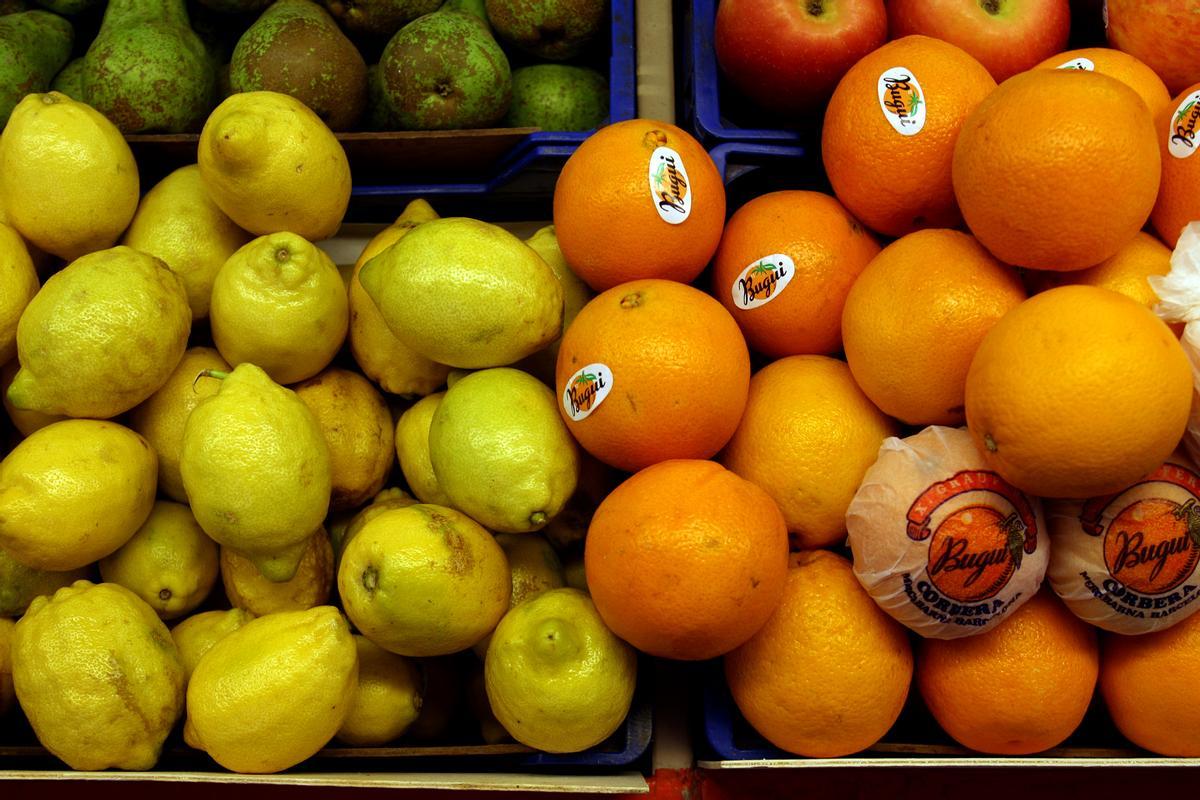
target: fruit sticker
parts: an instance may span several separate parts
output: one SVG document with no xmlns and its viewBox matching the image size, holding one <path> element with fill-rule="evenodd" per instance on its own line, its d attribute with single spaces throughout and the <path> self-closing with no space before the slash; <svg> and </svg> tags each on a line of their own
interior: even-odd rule
<svg viewBox="0 0 1200 800">
<path fill-rule="evenodd" d="M 922 130 L 926 117 L 926 105 L 920 84 L 911 71 L 903 67 L 894 67 L 883 72 L 878 81 L 878 99 L 885 118 L 897 133 L 907 136 L 915 135 Z"/>
<path fill-rule="evenodd" d="M 788 255 L 777 253 L 757 259 L 746 267 L 735 280 L 731 288 L 733 301 L 739 309 L 750 310 L 765 305 L 781 293 L 790 282 L 795 271 L 794 262 Z"/>
<path fill-rule="evenodd" d="M 585 366 L 573 374 L 568 380 L 562 396 L 563 408 L 571 419 L 577 422 L 586 418 L 599 407 L 613 387 L 613 374 L 605 364 L 593 363 Z"/>
<path fill-rule="evenodd" d="M 1200 89 L 1184 97 L 1172 116 L 1168 137 L 1168 149 L 1171 155 L 1177 158 L 1188 158 L 1196 151 L 1196 145 L 1197 125 L 1200 120 Z"/>
<path fill-rule="evenodd" d="M 1054 546 L 1049 573 L 1053 587 L 1075 614 L 1092 623 L 1117 633 L 1138 634 L 1163 629 L 1200 609 L 1200 473 L 1185 459 L 1178 457 L 1121 492 L 1080 502 L 1059 502 L 1049 509 Z"/>
<path fill-rule="evenodd" d="M 660 217 L 669 224 L 680 224 L 687 220 L 690 215 L 693 199 L 689 184 L 688 175 L 681 156 L 675 150 L 661 145 L 653 151 L 649 164 L 649 187 L 651 196 Z"/>
<path fill-rule="evenodd" d="M 1093 61 L 1085 57 L 1078 57 L 1069 60 L 1057 66 L 1056 69 L 1070 70 L 1095 71 L 1095 65 Z"/>
</svg>

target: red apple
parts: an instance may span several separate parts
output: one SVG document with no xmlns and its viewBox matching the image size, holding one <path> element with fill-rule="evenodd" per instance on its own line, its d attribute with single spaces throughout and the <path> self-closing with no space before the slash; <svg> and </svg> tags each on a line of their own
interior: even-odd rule
<svg viewBox="0 0 1200 800">
<path fill-rule="evenodd" d="M 888 6 L 889 20 L 893 39 L 917 33 L 944 40 L 966 51 L 985 66 L 997 82 L 1030 68 L 1065 48 L 1070 30 L 1070 0 L 890 0 Z"/>
<path fill-rule="evenodd" d="M 887 37 L 887 16 L 882 0 L 721 0 L 717 11 L 714 36 L 717 61 L 731 81 L 743 93 L 761 107 L 790 117 L 815 109 L 825 102 L 844 73 L 862 57 L 884 43 Z"/>
<path fill-rule="evenodd" d="M 1200 81 L 1200 60 L 1197 56 L 1197 47 L 1200 42 L 1200 13 L 1194 0 L 1107 0 L 1107 37 L 1110 45 L 1134 56 L 1152 68 L 1163 80 L 1171 94 L 1175 95 L 1191 85 Z"/>
</svg>

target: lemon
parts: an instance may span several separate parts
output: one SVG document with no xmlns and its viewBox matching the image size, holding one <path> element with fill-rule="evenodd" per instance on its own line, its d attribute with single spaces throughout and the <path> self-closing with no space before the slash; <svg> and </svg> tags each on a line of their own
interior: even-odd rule
<svg viewBox="0 0 1200 800">
<path fill-rule="evenodd" d="M 588 595 L 575 589 L 564 588 L 547 591 L 509 611 L 496 629 L 484 663 L 487 693 L 495 716 L 518 742 L 549 752 L 577 752 L 601 743 L 621 725 L 631 704 L 636 681 L 636 652 L 605 626 Z"/>
<path fill-rule="evenodd" d="M 568 263 L 559 246 L 554 226 L 549 225 L 540 229 L 526 240 L 526 244 L 541 256 L 553 272 L 562 287 L 564 300 L 562 325 L 559 337 L 544 348 L 528 357 L 522 366 L 539 378 L 553 386 L 559 339 L 582 308 L 594 295 L 585 282 L 576 275 Z"/>
<path fill-rule="evenodd" d="M 381 312 L 386 324 L 401 341 L 425 357 L 453 367 L 478 368 L 510 364 L 540 349 L 558 337 L 562 327 L 563 291 L 552 270 L 535 251 L 505 230 L 494 225 L 467 218 L 445 218 L 423 223 L 364 265 L 358 278 Z"/>
<path fill-rule="evenodd" d="M 193 615 L 178 623 L 171 631 L 171 635 L 177 647 L 186 675 L 189 680 L 196 666 L 205 654 L 219 641 L 254 619 L 254 615 L 242 609 L 234 608 L 227 610 L 215 610 Z"/>
<path fill-rule="evenodd" d="M 18 617 L 22 615 L 33 600 L 40 595 L 51 595 L 57 590 L 87 577 L 89 570 L 85 568 L 62 571 L 45 570 L 29 567 L 15 560 L 8 552 L 0 548 L 0 617 Z"/>
<path fill-rule="evenodd" d="M 311 536 L 322 524 L 328 507 L 331 483 L 328 448 L 320 429 L 308 408 L 289 390 L 274 383 L 258 366 L 243 363 L 222 379 L 218 393 L 202 400 L 187 418 L 180 458 L 180 472 L 194 515 L 207 534 L 222 545 L 242 551 L 269 580 L 285 581 L 293 577 Z"/>
<path fill-rule="evenodd" d="M 380 491 L 389 476 L 395 459 L 393 422 L 387 403 L 375 387 L 359 374 L 342 369 L 331 368 L 293 388 L 296 394 L 312 412 L 322 430 L 329 448 L 332 478 L 330 510 L 337 511 L 358 507 Z"/>
<path fill-rule="evenodd" d="M 242 773 L 270 773 L 284 770 L 314 755 L 340 728 L 350 710 L 357 684 L 357 650 L 344 617 L 332 606 L 319 606 L 309 610 L 277 613 L 255 619 L 218 641 L 198 662 L 187 688 L 187 718 L 184 730 L 185 742 L 204 751 L 225 768 Z"/>
<path fill-rule="evenodd" d="M 37 273 L 24 242 L 16 231 L 0 222 L 0 364 L 10 361 L 16 354 L 16 334 L 18 321 L 22 313 L 39 288 Z"/>
<path fill-rule="evenodd" d="M 449 654 L 468 648 L 488 634 L 506 610 L 511 590 L 510 574 L 504 552 L 489 533 L 465 515 L 451 509 L 434 505 L 418 504 L 404 508 L 388 510 L 370 519 L 345 547 L 339 568 L 338 588 L 346 613 L 358 630 L 384 649 L 403 655 L 428 656 Z"/>
<path fill-rule="evenodd" d="M 273 92 L 260 91 L 232 94 L 212 111 L 201 132 L 198 149 L 199 167 L 211 199 L 239 226 L 257 236 L 287 231 L 314 242 L 335 235 L 345 213 L 351 192 L 350 168 L 343 147 L 321 119 L 296 98 Z"/>
<path fill-rule="evenodd" d="M 15 627 L 12 648 L 13 679 L 17 697 L 38 738 L 49 751 L 76 770 L 126 769 L 147 770 L 155 765 L 165 739 L 183 710 L 185 674 L 177 649 L 165 625 L 148 605 L 127 589 L 114 584 L 79 581 L 49 597 L 38 597 Z"/>
<path fill-rule="evenodd" d="M 12 424 L 22 436 L 28 436 L 44 427 L 55 422 L 67 419 L 65 415 L 47 414 L 32 410 L 15 408 L 8 398 L 7 391 L 20 366 L 15 358 L 0 368 L 0 400 Z"/>
<path fill-rule="evenodd" d="M 478 668 L 472 675 L 467 687 L 467 701 L 472 713 L 475 717 L 479 727 L 480 735 L 485 744 L 495 744 L 511 741 L 512 737 L 498 720 L 492 710 L 486 691 L 485 679 L 482 668 Z"/>
<path fill-rule="evenodd" d="M 197 379 L 204 370 L 227 371 L 231 368 L 215 349 L 208 347 L 194 347 L 187 350 L 174 371 L 157 391 L 131 411 L 128 418 L 130 427 L 146 438 L 159 457 L 158 486 L 161 493 L 178 502 L 188 502 L 179 467 L 185 424 L 192 410 L 205 398 L 216 394 L 220 385 L 216 380 Z"/>
<path fill-rule="evenodd" d="M 37 247 L 68 261 L 112 246 L 131 221 L 139 199 L 138 169 L 128 145 L 116 127 L 99 112 L 58 92 L 27 95 L 14 110 L 0 137 L 0 190 L 9 224 Z"/>
<path fill-rule="evenodd" d="M 108 421 L 67 420 L 45 427 L 22 441 L 0 464 L 0 546 L 22 564 L 40 569 L 60 571 L 78 569 L 115 551 L 139 529 L 151 512 L 155 498 L 157 457 L 143 438 L 127 428 Z"/>
<path fill-rule="evenodd" d="M 351 539 L 372 519 L 387 510 L 402 508 L 417 504 L 417 500 L 402 490 L 394 487 L 383 490 L 376 495 L 372 502 L 361 509 L 350 519 L 340 533 L 338 537 L 333 540 L 334 549 L 340 564 L 340 556 Z"/>
<path fill-rule="evenodd" d="M 447 506 L 453 505 L 438 483 L 429 454 L 429 432 L 433 416 L 445 393 L 439 392 L 424 397 L 402 413 L 397 422 L 394 435 L 395 446 L 399 464 L 410 490 L 421 502 Z"/>
<path fill-rule="evenodd" d="M 418 717 L 421 709 L 421 674 L 414 661 L 384 650 L 361 635 L 354 635 L 358 655 L 359 671 L 358 687 L 352 699 L 350 711 L 337 734 L 337 739 L 355 746 L 375 746 L 385 744 L 401 736 Z"/>
<path fill-rule="evenodd" d="M 100 575 L 104 581 L 119 584 L 133 591 L 164 620 L 175 619 L 193 610 L 203 602 L 215 584 L 218 572 L 218 547 L 202 530 L 186 505 L 169 501 L 158 501 L 141 527 L 127 542 L 99 563 Z"/>
<path fill-rule="evenodd" d="M 462 690 L 463 676 L 462 661 L 457 655 L 416 659 L 422 678 L 422 702 L 419 715 L 406 732 L 406 738 L 418 741 L 438 740 L 446 735 L 457 717 L 463 695 Z"/>
<path fill-rule="evenodd" d="M 11 644 L 15 623 L 12 619 L 0 618 L 0 718 L 7 714 L 15 706 L 15 693 L 12 676 Z"/>
<path fill-rule="evenodd" d="M 553 391 L 527 373 L 511 368 L 495 368 L 472 373 L 451 386 L 433 414 L 429 435 L 430 458 L 438 483 L 454 505 L 490 529 L 505 532 L 526 532 L 544 527 L 564 506 L 576 489 L 580 462 L 577 445 L 562 420 Z"/>
<path fill-rule="evenodd" d="M 344 285 L 335 265 L 324 252 L 296 234 L 282 232 L 257 238 L 235 252 L 219 270 L 213 287 L 210 314 L 213 339 L 222 356 L 232 364 L 255 363 L 280 384 L 291 384 L 314 376 L 328 365 L 343 344 L 348 326 L 348 302 Z"/>
<path fill-rule="evenodd" d="M 50 277 L 22 314 L 16 335 L 20 368 L 6 394 L 14 407 L 77 417 L 111 418 L 132 409 L 164 384 L 185 352 L 192 319 L 182 282 L 157 259 L 124 246 L 85 255 Z"/>
<path fill-rule="evenodd" d="M 565 583 L 563 567 L 555 551 L 543 537 L 537 534 L 498 534 L 495 538 L 504 551 L 509 563 L 512 585 L 509 608 L 514 607 L 545 591 L 563 587 Z M 485 656 L 490 640 L 490 634 L 474 646 L 475 653 L 481 657 Z"/>
<path fill-rule="evenodd" d="M 384 391 L 401 396 L 425 396 L 445 382 L 449 368 L 420 355 L 402 342 L 393 334 L 359 280 L 359 273 L 366 262 L 391 246 L 417 225 L 439 218 L 427 201 L 418 199 L 409 203 L 395 223 L 377 234 L 366 246 L 354 265 L 349 287 L 350 328 L 349 339 L 352 355 L 365 375 L 380 385 Z"/>
<path fill-rule="evenodd" d="M 293 578 L 283 582 L 275 582 L 263 577 L 254 563 L 231 548 L 223 547 L 220 554 L 220 570 L 227 597 L 234 607 L 244 609 L 258 616 L 285 611 L 305 610 L 326 603 L 331 590 L 334 572 L 334 558 L 329 536 L 322 528 L 310 538 Z"/>
<path fill-rule="evenodd" d="M 183 281 L 194 321 L 208 317 L 212 288 L 217 272 L 231 255 L 250 240 L 251 236 L 231 221 L 209 197 L 197 164 L 176 169 L 144 195 L 121 243 L 161 259 Z"/>
</svg>

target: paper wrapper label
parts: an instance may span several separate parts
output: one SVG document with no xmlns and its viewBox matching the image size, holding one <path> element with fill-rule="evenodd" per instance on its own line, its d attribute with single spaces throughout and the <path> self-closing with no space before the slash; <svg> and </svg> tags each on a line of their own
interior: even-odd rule
<svg viewBox="0 0 1200 800">
<path fill-rule="evenodd" d="M 847 511 L 847 526 L 857 579 L 887 613 L 923 637 L 949 639 L 978 634 L 990 629 L 1035 594 L 1045 575 L 1049 554 L 1040 502 L 1014 488 L 986 466 L 966 430 L 933 426 L 910 438 L 887 438 Z"/>
<path fill-rule="evenodd" d="M 1081 502 L 1055 501 L 1048 506 L 1047 516 L 1053 541 L 1049 578 L 1056 593 L 1078 617 L 1106 630 L 1129 635 L 1163 630 L 1200 610 L 1200 475 L 1194 465 L 1182 456 L 1173 458 L 1149 476 L 1119 493 Z"/>
</svg>

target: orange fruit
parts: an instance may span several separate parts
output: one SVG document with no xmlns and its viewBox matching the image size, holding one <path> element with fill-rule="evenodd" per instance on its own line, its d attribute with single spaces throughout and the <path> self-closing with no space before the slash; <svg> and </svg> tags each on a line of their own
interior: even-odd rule
<svg viewBox="0 0 1200 800">
<path fill-rule="evenodd" d="M 1161 111 L 1156 122 L 1157 136 L 1161 150 L 1162 176 L 1158 195 L 1151 217 L 1154 228 L 1166 243 L 1173 248 L 1176 244 L 1184 226 L 1191 221 L 1200 220 L 1200 196 L 1195 189 L 1200 183 L 1200 158 L 1193 157 L 1200 144 L 1196 137 L 1200 129 L 1200 83 L 1184 91 Z"/>
<path fill-rule="evenodd" d="M 1035 269 L 1072 270 L 1095 265 L 1116 253 L 1146 222 L 1158 191 L 1160 164 L 1152 117 L 1137 93 L 1121 81 L 1093 71 L 1034 69 L 1007 80 L 971 113 L 954 147 L 953 188 L 970 231 L 1002 262 Z"/>
<path fill-rule="evenodd" d="M 818 550 L 792 554 L 782 600 L 765 625 L 747 642 L 726 656 L 724 662 L 726 678 L 737 707 L 758 732 L 781 749 L 809 757 L 836 757 L 858 752 L 875 744 L 894 724 L 905 702 L 913 673 L 913 657 L 905 629 L 880 610 L 856 581 L 848 561 L 830 552 Z"/>
<path fill-rule="evenodd" d="M 724 182 L 704 147 L 684 130 L 664 122 L 636 119 L 605 126 L 585 140 L 565 163 L 555 187 L 553 216 L 559 244 L 574 272 L 598 292 L 627 281 L 645 278 L 663 278 L 689 283 L 706 267 L 718 244 L 725 218 Z"/>
<path fill-rule="evenodd" d="M 960 425 L 964 418 L 964 392 L 967 372 L 978 345 L 988 331 L 1004 314 L 1021 303 L 1027 295 L 1015 271 L 997 261 L 970 235 L 954 230 L 934 229 L 915 232 L 893 242 L 870 263 L 851 289 L 842 315 L 842 333 L 847 361 L 856 381 L 870 399 L 886 413 L 912 425 Z"/>
<path fill-rule="evenodd" d="M 1033 69 L 1076 69 L 1091 71 L 1117 79 L 1131 88 L 1139 95 L 1155 118 L 1170 101 L 1170 94 L 1162 80 L 1149 66 L 1130 54 L 1108 47 L 1094 47 L 1073 50 L 1059 53 L 1037 64 Z"/>
<path fill-rule="evenodd" d="M 1200 614 L 1193 614 L 1165 630 L 1136 636 L 1107 634 L 1103 641 L 1099 686 L 1111 716 L 1121 733 L 1135 744 L 1160 755 L 1182 757 L 1200 757 L 1200 659 Z"/>
<path fill-rule="evenodd" d="M 833 93 L 824 118 L 821 147 L 824 166 L 837 197 L 848 210 L 871 229 L 894 237 L 925 227 L 952 227 L 961 220 L 951 184 L 951 162 L 955 141 L 968 115 L 997 85 L 986 69 L 963 50 L 940 40 L 915 35 L 892 41 L 859 60 L 845 75 Z"/>
<path fill-rule="evenodd" d="M 1056 746 L 1073 733 L 1083 719 L 1093 695 L 1099 669 L 1099 655 L 1096 631 L 1072 615 L 1052 593 L 1043 589 L 988 634 L 948 640 L 923 639 L 918 647 L 916 675 L 919 690 L 934 718 L 948 734 L 965 747 L 985 753 L 1011 755 L 1037 753 Z"/>
<path fill-rule="evenodd" d="M 987 464 L 1009 482 L 1032 495 L 1047 497 L 1088 498 L 1122 490 L 1161 465 L 1177 446 L 1185 430 L 1192 399 L 1192 378 L 1187 356 L 1169 328 L 1142 305 L 1114 291 L 1090 286 L 1064 286 L 1038 294 L 1008 313 L 983 337 L 967 376 L 965 398 L 967 425 Z"/>
<path fill-rule="evenodd" d="M 598 295 L 583 307 L 562 338 L 555 372 L 560 411 L 572 434 L 591 455 L 612 466 L 631 472 L 671 458 L 708 458 L 716 454 L 731 437 L 745 408 L 750 376 L 749 352 L 737 324 L 716 300 L 695 288 L 671 281 L 650 279 L 622 284 Z"/>
<path fill-rule="evenodd" d="M 866 471 L 875 460 L 884 438 L 896 434 L 895 424 L 876 408 L 855 383 L 845 363 L 825 356 L 791 356 L 771 363 L 752 377 L 745 412 L 732 438 L 720 457 L 727 468 L 766 490 L 780 508 L 795 544 L 805 549 L 838 544 L 846 535 L 845 513 Z"/>
<path fill-rule="evenodd" d="M 788 561 L 787 533 L 781 513 L 766 492 L 712 461 L 671 460 L 644 469 L 620 484 L 597 508 L 588 529 L 584 553 L 586 580 L 594 603 L 609 629 L 637 648 L 654 656 L 692 660 L 715 658 L 742 644 L 764 624 L 782 596 Z"/>
<path fill-rule="evenodd" d="M 760 196 L 743 205 L 727 222 L 713 264 L 713 293 L 735 319 L 753 350 L 775 358 L 800 354 L 833 354 L 841 349 L 840 313 L 851 284 L 880 248 L 874 238 L 833 196 L 811 191 L 779 191 Z"/>
</svg>

